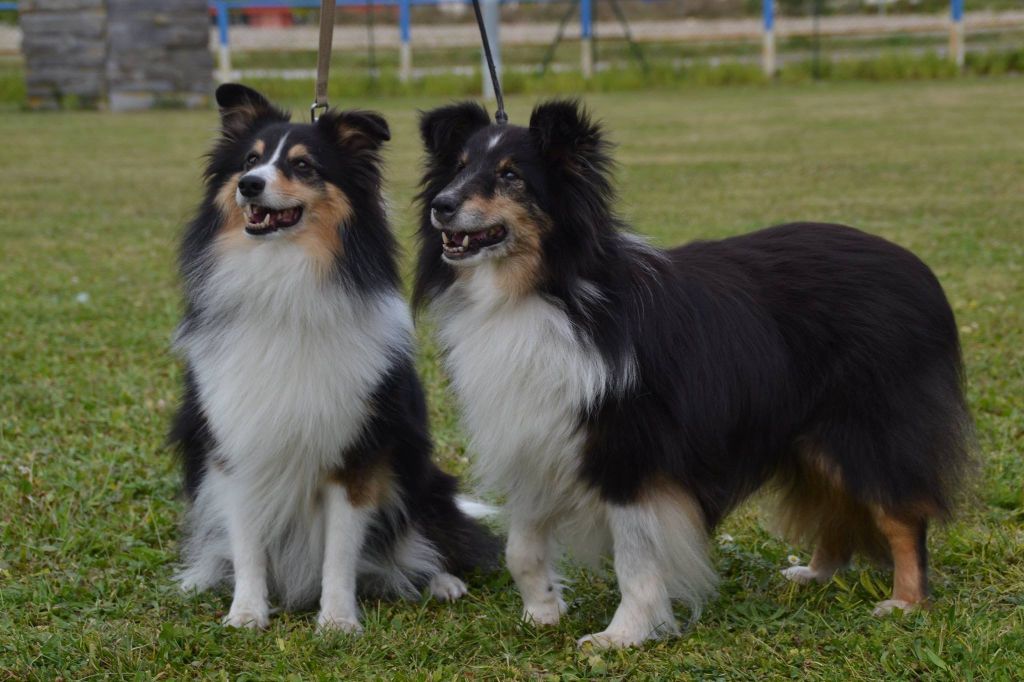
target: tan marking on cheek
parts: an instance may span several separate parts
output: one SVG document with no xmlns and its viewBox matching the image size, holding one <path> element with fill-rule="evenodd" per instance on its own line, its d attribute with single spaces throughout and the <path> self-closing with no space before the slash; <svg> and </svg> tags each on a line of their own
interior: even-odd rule
<svg viewBox="0 0 1024 682">
<path fill-rule="evenodd" d="M 222 219 L 217 240 L 218 248 L 241 248 L 247 244 L 248 240 L 244 232 L 246 220 L 241 208 L 237 204 L 235 196 L 238 182 L 243 173 L 239 172 L 231 176 L 224 184 L 216 196 L 214 202 L 220 212 Z"/>
<path fill-rule="evenodd" d="M 330 472 L 327 478 L 328 482 L 343 486 L 346 490 L 349 501 L 355 507 L 379 507 L 390 497 L 394 486 L 394 476 L 389 460 L 388 453 L 384 453 L 383 457 L 372 464 L 351 469 L 337 469 Z"/>
<path fill-rule="evenodd" d="M 333 266 L 335 260 L 342 252 L 342 248 L 340 231 L 343 225 L 349 222 L 352 214 L 351 204 L 347 196 L 335 185 L 327 184 L 322 195 L 318 194 L 309 201 L 304 202 L 303 228 L 295 237 L 296 242 L 306 249 L 316 265 L 321 276 L 326 276 Z"/>
<path fill-rule="evenodd" d="M 488 199 L 474 197 L 465 202 L 463 210 L 475 211 L 483 216 L 485 224 L 504 224 L 510 233 L 508 251 L 497 265 L 498 283 L 510 297 L 517 298 L 530 294 L 539 284 L 542 273 L 541 239 L 550 226 L 545 217 L 533 215 L 528 207 L 511 197 L 497 195 Z"/>
</svg>

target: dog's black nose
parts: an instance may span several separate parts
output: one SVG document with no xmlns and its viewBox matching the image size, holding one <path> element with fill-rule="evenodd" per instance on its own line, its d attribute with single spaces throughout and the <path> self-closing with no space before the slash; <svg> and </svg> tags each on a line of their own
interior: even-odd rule
<svg viewBox="0 0 1024 682">
<path fill-rule="evenodd" d="M 266 184 L 264 179 L 257 175 L 246 175 L 241 178 L 238 183 L 239 192 L 245 197 L 250 198 L 256 197 L 262 193 Z"/>
<path fill-rule="evenodd" d="M 436 196 L 431 203 L 431 208 L 436 219 L 441 222 L 446 222 L 452 218 L 458 208 L 459 204 L 454 197 L 443 195 Z"/>
</svg>

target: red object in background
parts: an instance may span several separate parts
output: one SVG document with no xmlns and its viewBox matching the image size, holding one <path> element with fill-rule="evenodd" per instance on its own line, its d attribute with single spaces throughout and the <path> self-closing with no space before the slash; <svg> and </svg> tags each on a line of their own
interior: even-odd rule
<svg viewBox="0 0 1024 682">
<path fill-rule="evenodd" d="M 294 23 L 291 11 L 288 7 L 259 7 L 257 8 L 247 8 L 243 10 L 243 14 L 248 25 L 260 27 L 283 27 L 290 26 Z"/>
</svg>

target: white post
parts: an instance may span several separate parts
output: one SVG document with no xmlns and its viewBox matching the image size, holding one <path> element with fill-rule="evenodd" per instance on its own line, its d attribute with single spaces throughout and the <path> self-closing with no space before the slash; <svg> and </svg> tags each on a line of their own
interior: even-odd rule
<svg viewBox="0 0 1024 682">
<path fill-rule="evenodd" d="M 230 48 L 226 45 L 220 45 L 219 50 L 218 68 L 219 80 L 223 83 L 231 82 L 231 65 Z"/>
<path fill-rule="evenodd" d="M 409 81 L 411 79 L 412 67 L 412 59 L 411 46 L 409 43 L 403 42 L 400 47 L 400 68 L 399 73 L 400 81 L 404 83 Z"/>
<path fill-rule="evenodd" d="M 950 51 L 950 55 L 957 67 L 962 69 L 965 61 L 965 53 L 964 10 L 964 4 L 963 0 L 951 0 L 951 4 Z"/>
<path fill-rule="evenodd" d="M 774 28 L 775 19 L 774 14 L 774 0 L 762 0 L 763 6 L 763 41 L 762 64 L 764 74 L 770 78 L 774 76 L 776 71 L 776 46 Z"/>
<path fill-rule="evenodd" d="M 481 12 L 497 76 L 500 82 L 502 74 L 502 67 L 499 30 L 500 20 L 500 11 L 499 0 L 481 0 Z M 490 100 L 495 99 L 495 94 L 488 67 L 486 57 L 481 50 L 482 76 L 482 93 L 484 98 Z"/>
<path fill-rule="evenodd" d="M 584 79 L 590 80 L 593 75 L 594 68 L 593 59 L 594 55 L 592 39 L 593 33 L 593 9 L 591 0 L 581 0 L 580 5 L 581 62 L 581 71 Z"/>
<path fill-rule="evenodd" d="M 218 30 L 218 41 L 219 45 L 218 56 L 218 68 L 219 78 L 222 83 L 231 81 L 231 61 L 229 31 L 229 18 L 227 5 L 223 2 L 217 2 L 215 6 Z"/>
<path fill-rule="evenodd" d="M 412 67 L 411 36 L 411 0 L 400 0 L 399 9 L 400 45 L 400 66 L 399 77 L 401 82 L 406 83 L 411 79 Z"/>
</svg>

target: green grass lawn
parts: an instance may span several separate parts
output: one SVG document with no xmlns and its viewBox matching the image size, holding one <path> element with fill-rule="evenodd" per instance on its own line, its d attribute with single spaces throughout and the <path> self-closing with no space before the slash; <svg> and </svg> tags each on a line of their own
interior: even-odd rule
<svg viewBox="0 0 1024 682">
<path fill-rule="evenodd" d="M 621 211 L 659 244 L 729 235 L 792 219 L 840 221 L 862 227 L 915 250 L 936 270 L 957 312 L 968 369 L 970 402 L 978 424 L 981 463 L 958 521 L 931 534 L 934 606 L 930 611 L 877 620 L 869 609 L 886 591 L 890 573 L 860 564 L 825 586 L 796 587 L 778 574 L 791 553 L 806 559 L 809 548 L 787 546 L 764 529 L 758 504 L 747 505 L 727 520 L 716 537 L 714 561 L 723 576 L 720 593 L 688 635 L 627 652 L 577 652 L 575 637 L 603 628 L 618 602 L 611 575 L 570 570 L 572 611 L 556 629 L 537 630 L 519 623 L 519 600 L 506 573 L 475 581 L 471 596 L 454 605 L 363 602 L 366 634 L 358 639 L 315 635 L 313 613 L 280 615 L 265 633 L 227 631 L 218 624 L 229 603 L 229 594 L 180 595 L 172 582 L 181 508 L 177 465 L 161 443 L 177 399 L 180 368 L 167 349 L 180 307 L 174 262 L 175 239 L 199 195 L 200 160 L 217 123 L 214 112 L 161 112 L 117 116 L 97 113 L 0 115 L 4 202 L 0 219 L 0 678 L 76 679 L 106 674 L 137 679 L 320 677 L 401 679 L 616 678 L 1019 679 L 1024 668 L 1024 172 L 1024 83 L 1010 78 L 951 82 L 685 89 L 670 93 L 595 94 L 587 99 L 620 144 Z M 342 104 L 379 108 L 392 122 L 394 140 L 386 156 L 395 227 L 409 245 L 419 153 L 414 113 L 445 99 L 363 99 Z M 452 471 L 466 471 L 465 443 L 425 328 L 421 363 L 440 460 Z M 531 100 L 511 99 L 512 122 L 526 122 Z"/>
</svg>

